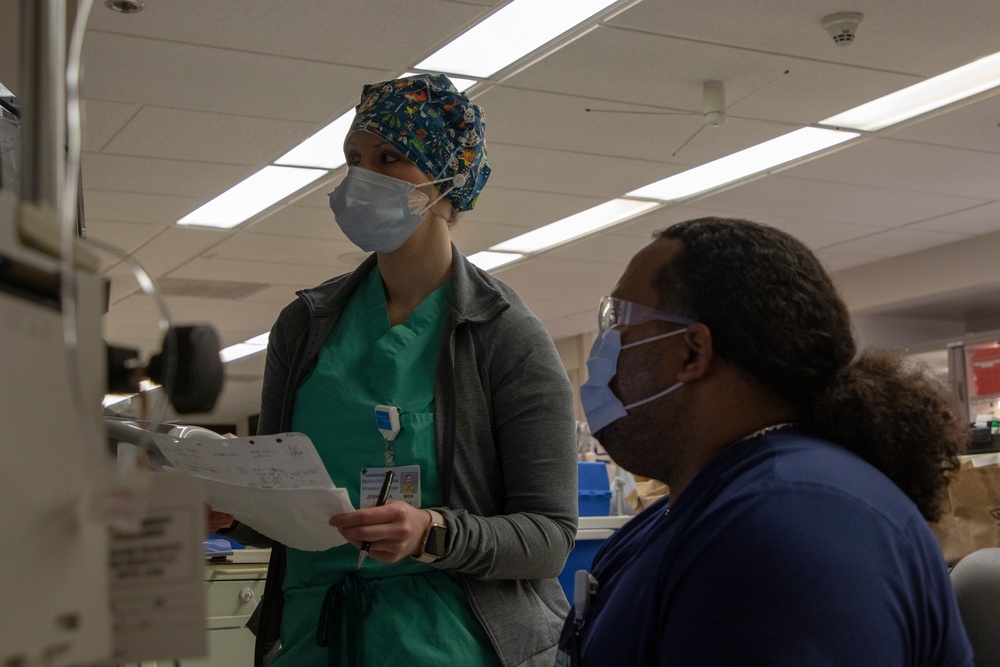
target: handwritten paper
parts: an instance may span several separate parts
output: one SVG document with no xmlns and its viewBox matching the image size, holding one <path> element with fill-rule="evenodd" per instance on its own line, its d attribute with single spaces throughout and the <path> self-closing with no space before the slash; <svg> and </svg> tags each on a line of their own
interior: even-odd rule
<svg viewBox="0 0 1000 667">
<path fill-rule="evenodd" d="M 277 435 L 242 438 L 213 438 L 199 435 L 177 438 L 160 434 L 154 435 L 154 441 L 173 468 L 199 478 L 206 501 L 214 510 L 228 513 L 260 533 L 290 547 L 308 551 L 318 551 L 345 544 L 346 540 L 327 521 L 332 514 L 354 510 L 346 490 L 335 486 L 310 439 L 302 433 L 285 433 Z"/>
</svg>

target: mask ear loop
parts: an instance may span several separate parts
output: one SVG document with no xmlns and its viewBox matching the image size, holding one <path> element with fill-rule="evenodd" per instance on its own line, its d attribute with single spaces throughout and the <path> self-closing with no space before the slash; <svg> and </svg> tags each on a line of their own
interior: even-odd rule
<svg viewBox="0 0 1000 667">
<path fill-rule="evenodd" d="M 419 214 L 422 215 L 428 211 L 442 199 L 456 189 L 464 186 L 467 180 L 465 174 L 459 173 L 454 176 L 431 181 L 415 186 L 417 188 L 444 182 L 448 181 L 452 181 L 452 186 L 439 195 L 439 197 L 429 203 Z M 446 219 L 435 211 L 430 211 L 442 219 Z"/>
</svg>

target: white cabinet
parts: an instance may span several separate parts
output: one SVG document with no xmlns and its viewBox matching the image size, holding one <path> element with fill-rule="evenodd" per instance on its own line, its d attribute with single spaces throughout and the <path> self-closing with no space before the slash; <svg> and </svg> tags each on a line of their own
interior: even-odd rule
<svg viewBox="0 0 1000 667">
<path fill-rule="evenodd" d="M 145 661 L 137 665 L 132 664 L 125 667 L 229 667 L 249 667 L 253 665 L 255 636 L 244 626 L 263 595 L 270 549 L 251 549 L 235 550 L 228 562 L 212 562 L 206 565 L 206 575 L 208 655 L 203 658 Z"/>
<path fill-rule="evenodd" d="M 245 626 L 250 615 L 261 600 L 266 576 L 269 550 L 246 549 L 234 551 L 232 562 L 208 564 L 206 568 L 207 578 L 207 602 L 208 657 L 200 659 L 186 659 L 181 662 L 182 667 L 248 667 L 253 664 L 254 650 L 254 636 Z"/>
</svg>

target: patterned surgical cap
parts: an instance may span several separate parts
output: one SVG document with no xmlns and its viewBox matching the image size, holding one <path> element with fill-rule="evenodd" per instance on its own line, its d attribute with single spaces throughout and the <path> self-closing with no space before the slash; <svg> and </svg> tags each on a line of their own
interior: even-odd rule
<svg viewBox="0 0 1000 667">
<path fill-rule="evenodd" d="M 464 93 L 460 93 L 446 76 L 438 74 L 423 74 L 405 78 L 365 85 L 350 131 L 362 130 L 374 134 L 395 147 L 435 180 L 463 174 L 466 182 L 445 196 L 457 211 L 471 210 L 490 174 L 485 141 L 485 122 L 482 108 L 472 103 Z M 451 187 L 451 183 L 443 183 L 438 186 L 442 193 Z"/>
</svg>

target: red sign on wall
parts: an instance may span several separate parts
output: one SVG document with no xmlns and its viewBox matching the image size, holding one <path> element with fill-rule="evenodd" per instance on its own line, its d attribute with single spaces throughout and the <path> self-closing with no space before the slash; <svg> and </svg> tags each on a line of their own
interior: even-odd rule
<svg viewBox="0 0 1000 667">
<path fill-rule="evenodd" d="M 970 397 L 974 398 L 991 396 L 1000 394 L 1000 346 L 992 345 L 970 349 L 968 358 L 970 374 Z"/>
</svg>

